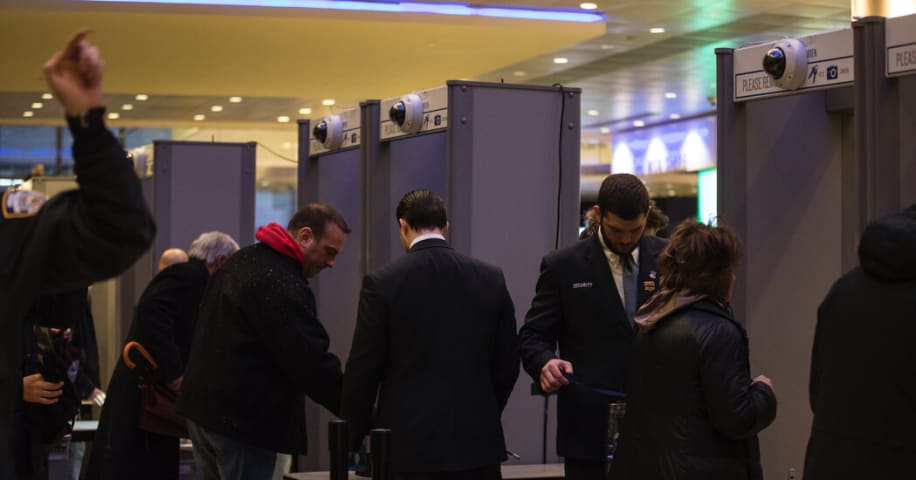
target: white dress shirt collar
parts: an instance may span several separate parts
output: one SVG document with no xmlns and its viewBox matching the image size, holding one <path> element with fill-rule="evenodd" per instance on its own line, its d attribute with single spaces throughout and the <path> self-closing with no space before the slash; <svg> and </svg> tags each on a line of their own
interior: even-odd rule
<svg viewBox="0 0 916 480">
<path fill-rule="evenodd" d="M 438 233 L 425 233 L 417 236 L 410 244 L 409 249 L 412 249 L 414 245 L 422 241 L 435 238 L 437 239 L 446 240 L 444 236 Z"/>
</svg>

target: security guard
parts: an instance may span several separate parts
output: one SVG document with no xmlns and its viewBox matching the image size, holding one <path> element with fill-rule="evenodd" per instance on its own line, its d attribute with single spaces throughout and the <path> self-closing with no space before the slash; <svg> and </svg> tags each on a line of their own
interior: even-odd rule
<svg viewBox="0 0 916 480">
<path fill-rule="evenodd" d="M 89 30 L 82 30 L 72 37 L 64 49 L 53 55 L 44 66 L 45 76 L 52 91 L 66 109 L 68 125 L 74 138 L 73 155 L 79 189 L 62 193 L 46 201 L 40 194 L 13 190 L 4 192 L 0 201 L 0 479 L 14 478 L 10 427 L 15 406 L 21 395 L 21 346 L 23 317 L 38 292 L 85 286 L 92 282 L 114 276 L 127 269 L 150 245 L 156 232 L 154 222 L 144 202 L 139 182 L 123 149 L 105 126 L 101 82 L 104 63 L 97 50 L 85 40 Z"/>
</svg>

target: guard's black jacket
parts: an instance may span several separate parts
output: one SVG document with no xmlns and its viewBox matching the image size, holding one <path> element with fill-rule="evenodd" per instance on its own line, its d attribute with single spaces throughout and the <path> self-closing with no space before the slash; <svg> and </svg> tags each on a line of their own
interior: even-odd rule
<svg viewBox="0 0 916 480">
<path fill-rule="evenodd" d="M 0 219 L 0 478 L 12 478 L 10 424 L 14 408 L 21 395 L 21 336 L 22 320 L 36 293 L 83 286 L 119 274 L 130 266 L 149 246 L 155 234 L 154 222 L 144 202 L 139 182 L 125 153 L 103 122 L 104 108 L 95 108 L 83 118 L 67 119 L 74 138 L 73 153 L 79 189 L 61 193 L 47 201 L 36 214 L 18 213 L 7 191 L 3 196 Z"/>
</svg>

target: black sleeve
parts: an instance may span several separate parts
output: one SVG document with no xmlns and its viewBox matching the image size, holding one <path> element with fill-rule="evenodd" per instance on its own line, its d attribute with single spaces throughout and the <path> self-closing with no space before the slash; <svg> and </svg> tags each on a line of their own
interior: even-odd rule
<svg viewBox="0 0 916 480">
<path fill-rule="evenodd" d="M 535 383 L 539 382 L 541 370 L 548 361 L 556 357 L 557 342 L 563 319 L 559 280 L 545 257 L 541 262 L 540 273 L 536 286 L 536 290 L 531 306 L 526 315 L 524 324 L 519 331 L 519 348 L 523 366 Z"/>
<path fill-rule="evenodd" d="M 777 404 L 773 391 L 764 383 L 750 381 L 747 341 L 737 326 L 729 322 L 720 322 L 698 333 L 700 381 L 706 399 L 710 420 L 715 429 L 729 438 L 738 439 L 754 435 L 768 426 L 775 419 Z"/>
<path fill-rule="evenodd" d="M 519 364 L 518 341 L 516 330 L 516 324 L 513 301 L 506 287 L 504 279 L 500 271 L 500 277 L 502 288 L 502 304 L 500 310 L 497 338 L 492 365 L 493 385 L 501 412 L 505 406 L 517 380 L 519 373 Z"/>
<path fill-rule="evenodd" d="M 200 288 L 191 285 L 192 280 L 183 266 L 164 270 L 156 276 L 146 289 L 137 305 L 132 330 L 137 341 L 146 348 L 157 363 L 164 382 L 168 383 L 183 375 L 184 367 L 179 347 L 175 337 L 176 325 L 190 320 L 186 316 L 190 304 L 197 305 L 200 301 Z"/>
<path fill-rule="evenodd" d="M 98 108 L 91 111 L 84 126 L 80 127 L 71 122 L 71 129 L 74 135 L 73 156 L 79 189 L 62 193 L 49 200 L 39 213 L 33 236 L 49 239 L 38 243 L 48 247 L 45 252 L 31 251 L 35 257 L 46 257 L 43 285 L 45 289 L 87 285 L 91 282 L 115 276 L 128 268 L 149 246 L 155 234 L 154 222 L 145 204 L 138 179 L 126 154 L 101 120 L 105 109 Z"/>
<path fill-rule="evenodd" d="M 377 291 L 371 276 L 365 276 L 359 300 L 356 326 L 344 378 L 341 413 L 341 417 L 349 422 L 351 449 L 357 450 L 361 441 L 371 427 L 372 410 L 375 403 L 382 376 L 386 366 L 389 331 L 389 308 L 387 300 Z"/>
<path fill-rule="evenodd" d="M 318 319 L 313 293 L 307 288 L 302 290 L 277 292 L 272 301 L 262 301 L 254 292 L 242 292 L 253 301 L 245 301 L 245 308 L 251 308 L 246 317 L 256 319 L 251 325 L 270 351 L 285 377 L 296 386 L 297 390 L 304 393 L 334 414 L 339 415 L 342 372 L 339 358 L 329 351 L 330 342 L 328 334 Z"/>
<path fill-rule="evenodd" d="M 817 402 L 818 386 L 823 369 L 821 358 L 821 354 L 819 350 L 819 340 L 821 336 L 821 320 L 824 316 L 824 312 L 826 300 L 818 307 L 817 320 L 814 336 L 811 358 L 809 385 L 809 403 L 812 413 L 816 413 L 815 410 Z"/>
</svg>

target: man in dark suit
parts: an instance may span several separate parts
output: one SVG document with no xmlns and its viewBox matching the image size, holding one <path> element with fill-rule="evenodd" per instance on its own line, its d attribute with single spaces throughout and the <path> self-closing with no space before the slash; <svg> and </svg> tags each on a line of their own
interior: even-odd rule
<svg viewBox="0 0 916 480">
<path fill-rule="evenodd" d="M 401 240 L 408 253 L 364 279 L 353 342 L 346 368 L 342 400 L 342 417 L 351 422 L 352 446 L 355 450 L 370 427 L 392 429 L 392 457 L 389 464 L 394 478 L 401 480 L 484 480 L 500 478 L 500 463 L 506 458 L 501 415 L 519 373 L 514 307 L 500 269 L 452 250 L 444 237 L 448 229 L 446 208 L 441 198 L 427 190 L 414 190 L 403 197 L 396 210 Z M 374 423 L 371 419 L 375 399 L 379 397 Z"/>
<path fill-rule="evenodd" d="M 649 205 L 648 191 L 637 177 L 627 174 L 615 174 L 606 178 L 601 185 L 595 213 L 600 220 L 598 234 L 546 255 L 542 261 L 535 296 L 519 334 L 520 351 L 524 368 L 546 394 L 558 392 L 557 454 L 564 457 L 567 479 L 603 480 L 606 451 L 609 399 L 594 389 L 625 392 L 632 344 L 636 332 L 633 322 L 635 312 L 656 290 L 658 283 L 656 258 L 666 244 L 665 240 L 644 234 Z"/>
</svg>

